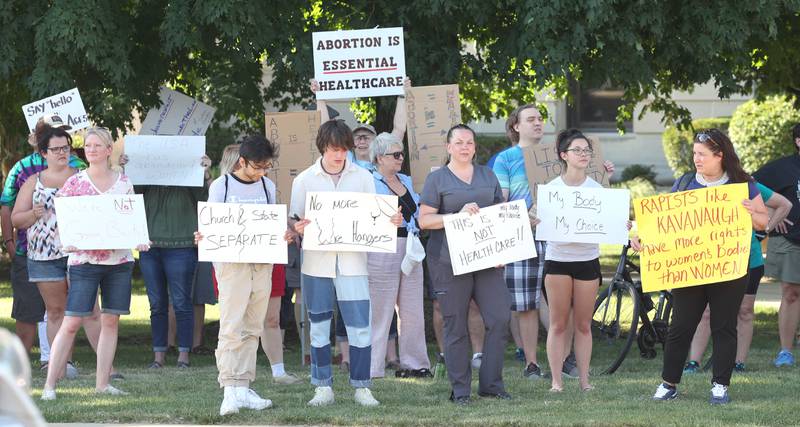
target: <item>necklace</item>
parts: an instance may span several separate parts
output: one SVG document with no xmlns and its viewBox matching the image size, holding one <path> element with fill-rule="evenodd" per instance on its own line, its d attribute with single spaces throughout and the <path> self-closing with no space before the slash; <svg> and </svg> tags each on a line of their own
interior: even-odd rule
<svg viewBox="0 0 800 427">
<path fill-rule="evenodd" d="M 324 164 L 320 159 L 320 165 L 323 171 L 327 174 L 331 176 L 340 176 L 343 172 L 346 166 L 346 160 L 345 162 L 342 167 L 342 168 L 339 172 L 335 173 L 332 173 L 326 170 L 324 166 Z"/>
</svg>

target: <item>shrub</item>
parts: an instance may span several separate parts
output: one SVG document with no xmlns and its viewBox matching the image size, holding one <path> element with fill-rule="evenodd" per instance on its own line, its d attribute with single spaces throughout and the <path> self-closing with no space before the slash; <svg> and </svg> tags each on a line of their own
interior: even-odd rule
<svg viewBox="0 0 800 427">
<path fill-rule="evenodd" d="M 730 124 L 730 136 L 745 171 L 753 172 L 770 161 L 796 152 L 791 133 L 791 127 L 800 121 L 800 112 L 794 106 L 795 98 L 785 95 L 769 96 L 763 100 L 751 100 L 739 106 L 733 114 Z"/>
<path fill-rule="evenodd" d="M 680 130 L 673 126 L 668 126 L 665 130 L 662 136 L 662 144 L 665 156 L 669 165 L 674 172 L 676 178 L 694 169 L 692 154 L 692 149 L 694 134 L 697 130 L 711 128 L 717 128 L 727 133 L 731 118 L 727 117 L 719 117 L 715 118 L 704 118 L 693 120 L 691 129 Z"/>
<path fill-rule="evenodd" d="M 658 194 L 654 183 L 641 176 L 626 181 L 611 185 L 612 188 L 625 189 L 630 190 L 631 195 L 630 218 L 634 218 L 633 199 L 651 196 Z"/>
<path fill-rule="evenodd" d="M 632 164 L 624 169 L 621 175 L 620 181 L 622 182 L 629 181 L 635 178 L 639 177 L 643 178 L 652 183 L 655 184 L 656 173 L 653 171 L 654 165 L 649 165 L 649 166 L 638 164 Z"/>
<path fill-rule="evenodd" d="M 476 162 L 484 166 L 493 155 L 511 146 L 510 142 L 506 136 L 494 136 L 478 134 L 476 137 Z"/>
</svg>

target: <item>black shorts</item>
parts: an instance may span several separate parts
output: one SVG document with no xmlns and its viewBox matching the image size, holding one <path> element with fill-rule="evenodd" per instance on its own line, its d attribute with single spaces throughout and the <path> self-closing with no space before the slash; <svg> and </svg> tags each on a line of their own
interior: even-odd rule
<svg viewBox="0 0 800 427">
<path fill-rule="evenodd" d="M 544 272 L 545 275 L 565 275 L 577 280 L 590 281 L 590 280 L 601 279 L 601 271 L 599 258 L 587 261 L 580 261 L 566 262 L 547 260 L 545 261 Z"/>
<path fill-rule="evenodd" d="M 27 267 L 27 258 L 23 255 L 14 255 L 12 260 L 11 273 L 12 294 L 13 296 L 11 317 L 18 321 L 26 323 L 37 323 L 43 321 L 45 310 L 45 305 L 38 288 L 36 284 L 29 281 Z"/>
<path fill-rule="evenodd" d="M 756 295 L 759 285 L 761 280 L 764 275 L 765 269 L 764 265 L 760 266 L 749 269 L 749 275 L 748 284 L 745 293 L 747 295 Z"/>
</svg>

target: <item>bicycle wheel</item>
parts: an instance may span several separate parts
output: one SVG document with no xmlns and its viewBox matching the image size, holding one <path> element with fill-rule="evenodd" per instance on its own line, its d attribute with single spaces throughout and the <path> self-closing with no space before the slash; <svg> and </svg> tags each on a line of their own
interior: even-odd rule
<svg viewBox="0 0 800 427">
<path fill-rule="evenodd" d="M 596 302 L 592 321 L 593 347 L 593 354 L 592 359 L 595 372 L 602 374 L 611 374 L 615 372 L 624 360 L 633 342 L 636 338 L 639 315 L 639 297 L 633 285 L 627 282 L 616 282 L 611 284 L 612 288 L 610 294 L 607 289 L 601 294 Z"/>
</svg>

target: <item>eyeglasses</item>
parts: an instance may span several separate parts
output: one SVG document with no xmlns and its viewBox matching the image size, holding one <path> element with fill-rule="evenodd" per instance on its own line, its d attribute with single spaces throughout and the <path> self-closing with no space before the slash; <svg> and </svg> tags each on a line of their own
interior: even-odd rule
<svg viewBox="0 0 800 427">
<path fill-rule="evenodd" d="M 583 156 L 590 156 L 593 154 L 593 150 L 590 148 L 583 149 L 579 148 L 574 148 L 570 149 L 567 149 L 566 151 L 575 153 L 576 155 Z"/>
<path fill-rule="evenodd" d="M 366 134 L 361 134 L 357 135 L 354 135 L 354 140 L 369 140 L 372 135 Z"/>
<path fill-rule="evenodd" d="M 385 156 L 390 156 L 394 158 L 396 160 L 400 160 L 404 158 L 404 153 L 401 151 L 397 151 L 399 152 L 387 153 L 382 154 Z"/>
<path fill-rule="evenodd" d="M 63 146 L 57 147 L 49 147 L 48 146 L 47 151 L 54 154 L 65 154 L 70 152 L 71 148 L 68 144 Z"/>
<path fill-rule="evenodd" d="M 257 165 L 245 160 L 246 165 L 252 169 L 257 171 L 261 170 L 262 171 L 269 171 L 273 166 L 273 162 L 270 161 L 265 164 L 261 165 Z"/>
<path fill-rule="evenodd" d="M 719 145 L 708 132 L 700 132 L 695 135 L 695 140 L 701 143 L 705 143 L 709 142 L 715 146 L 719 147 Z"/>
</svg>

